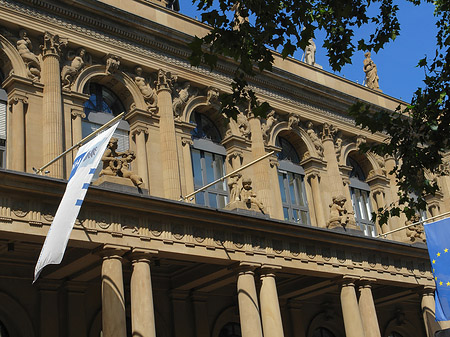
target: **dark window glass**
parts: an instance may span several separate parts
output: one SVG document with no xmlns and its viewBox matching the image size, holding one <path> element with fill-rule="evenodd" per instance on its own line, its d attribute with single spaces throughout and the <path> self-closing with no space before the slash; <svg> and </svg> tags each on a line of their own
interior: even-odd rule
<svg viewBox="0 0 450 337">
<path fill-rule="evenodd" d="M 220 143 L 222 139 L 219 131 L 212 121 L 208 117 L 201 113 L 195 111 L 191 116 L 191 123 L 195 123 L 196 127 L 191 133 L 194 138 L 202 139 L 203 138 L 209 139 L 215 143 Z"/>
<path fill-rule="evenodd" d="M 101 112 L 111 114 L 115 116 L 125 111 L 125 109 L 122 103 L 115 93 L 109 89 L 97 83 L 90 83 L 85 93 L 90 94 L 89 100 L 84 103 L 84 111 L 87 120 L 90 112 Z"/>
<path fill-rule="evenodd" d="M 241 331 L 240 324 L 239 324 L 235 322 L 229 322 L 220 330 L 219 337 L 241 337 Z"/>
<path fill-rule="evenodd" d="M 312 337 L 335 337 L 335 336 L 330 330 L 321 327 L 315 330 Z"/>
</svg>

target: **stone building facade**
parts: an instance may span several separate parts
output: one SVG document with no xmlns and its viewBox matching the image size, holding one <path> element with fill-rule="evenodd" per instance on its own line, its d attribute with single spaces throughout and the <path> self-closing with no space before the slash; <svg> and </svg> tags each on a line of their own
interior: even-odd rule
<svg viewBox="0 0 450 337">
<path fill-rule="evenodd" d="M 434 332 L 448 325 L 434 322 L 434 284 L 421 226 L 376 238 L 380 234 L 405 225 L 405 218 L 392 218 L 386 227 L 370 222 L 370 211 L 396 203 L 395 178 L 389 175 L 395 160 L 358 152 L 361 142 L 382 142 L 384 137 L 356 128 L 346 110 L 358 99 L 380 108 L 394 109 L 403 102 L 310 65 L 275 55 L 274 72 L 258 75 L 251 83 L 258 96 L 275 108 L 265 119 L 257 118 L 244 106 L 236 120 L 227 121 L 218 109 L 218 96 L 228 90 L 234 65 L 222 59 L 216 72 L 189 66 L 187 44 L 194 35 L 204 35 L 208 27 L 165 6 L 179 2 L 140 0 L 0 0 L 0 253 L 0 336 L 55 336 L 262 337 L 379 337 L 434 336 Z M 119 152 L 133 151 L 136 158 L 128 168 L 143 180 L 138 189 L 127 177 L 96 176 L 77 219 L 62 265 L 46 267 L 37 283 L 31 284 L 34 266 L 66 185 L 74 155 L 69 155 L 48 167 L 44 175 L 35 175 L 32 168 L 39 168 L 122 111 L 126 113 L 115 135 Z M 442 192 L 428 201 L 428 218 L 450 210 L 450 180 L 443 166 L 443 175 L 436 177 Z M 184 201 L 182 196 L 273 151 L 272 155 L 237 174 Z"/>
</svg>

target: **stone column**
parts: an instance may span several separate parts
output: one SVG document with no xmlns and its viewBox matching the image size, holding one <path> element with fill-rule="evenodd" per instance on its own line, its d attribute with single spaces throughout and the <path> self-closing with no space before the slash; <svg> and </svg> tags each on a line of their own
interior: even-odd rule
<svg viewBox="0 0 450 337">
<path fill-rule="evenodd" d="M 282 323 L 280 307 L 278 297 L 276 286 L 274 270 L 273 268 L 263 268 L 260 275 L 261 283 L 260 296 L 261 314 L 264 336 L 277 337 L 284 337 L 283 327 Z"/>
<path fill-rule="evenodd" d="M 73 109 L 71 110 L 72 128 L 72 145 L 74 145 L 78 143 L 78 142 L 82 140 L 82 119 L 86 117 L 86 116 L 83 111 L 84 110 Z"/>
<path fill-rule="evenodd" d="M 173 310 L 173 315 L 174 337 L 195 337 L 194 324 L 194 320 L 192 307 L 188 291 L 174 290 L 171 294 Z"/>
<path fill-rule="evenodd" d="M 11 115 L 10 130 L 12 137 L 8 137 L 8 142 L 12 142 L 11 151 L 7 154 L 11 157 L 10 164 L 11 162 L 10 169 L 18 171 L 26 171 L 26 164 L 25 160 L 26 156 L 25 139 L 26 134 L 25 125 L 25 112 L 28 101 L 27 97 L 23 95 L 16 95 L 10 100 L 11 110 Z"/>
<path fill-rule="evenodd" d="M 355 288 L 354 280 L 350 278 L 343 278 L 341 285 L 341 292 L 340 297 L 344 323 L 346 335 L 346 337 L 365 337 L 363 325 L 360 312 L 356 295 Z"/>
<path fill-rule="evenodd" d="M 85 297 L 86 286 L 84 283 L 71 281 L 66 284 L 67 294 L 67 305 L 68 309 L 67 326 L 67 336 L 72 337 L 86 337 L 88 329 L 87 328 L 86 317 L 85 313 L 86 309 L 84 305 L 85 300 L 84 295 Z"/>
<path fill-rule="evenodd" d="M 131 313 L 132 335 L 134 337 L 156 337 L 155 320 L 153 299 L 150 266 L 150 253 L 158 253 L 155 251 L 150 251 L 139 249 L 133 249 L 132 252 L 131 259 L 133 267 L 130 284 L 131 300 Z"/>
<path fill-rule="evenodd" d="M 194 191 L 194 180 L 192 167 L 191 154 L 191 145 L 193 145 L 193 141 L 192 141 L 191 137 L 182 137 L 181 141 L 182 145 L 183 158 L 184 162 L 184 169 L 186 188 L 186 196 Z M 196 197 L 191 201 L 194 202 L 195 198 Z M 185 200 L 188 201 L 190 200 Z"/>
<path fill-rule="evenodd" d="M 122 269 L 122 256 L 126 251 L 124 248 L 111 245 L 105 245 L 102 251 L 99 252 L 103 258 L 101 280 L 102 278 L 102 327 L 103 337 L 121 337 L 126 336 L 126 319 L 125 306 L 124 289 Z"/>
<path fill-rule="evenodd" d="M 63 152 L 63 115 L 61 89 L 60 66 L 60 55 L 63 44 L 60 40 L 58 35 L 54 35 L 45 31 L 44 38 L 44 42 L 42 46 L 43 54 L 43 61 L 41 75 L 41 80 L 44 85 L 43 92 L 43 105 L 42 109 L 43 113 L 42 120 L 43 148 L 43 164 L 47 163 L 59 155 Z M 53 177 L 64 178 L 63 164 L 64 160 L 58 160 L 47 168 L 50 171 L 49 175 Z"/>
<path fill-rule="evenodd" d="M 180 176 L 178 162 L 176 139 L 171 92 L 172 92 L 171 87 L 172 79 L 169 73 L 159 70 L 158 74 L 157 89 L 158 104 L 160 119 L 159 123 L 161 163 L 163 172 L 163 186 L 164 184 L 165 197 L 169 199 L 177 200 L 181 197 Z"/>
<path fill-rule="evenodd" d="M 283 205 L 282 206 L 281 193 L 279 184 L 278 171 L 279 163 L 276 155 L 272 155 L 274 156 L 269 157 L 270 171 L 271 185 L 275 187 L 272 189 L 273 193 L 272 210 L 271 217 L 282 220 L 284 220 Z"/>
<path fill-rule="evenodd" d="M 60 283 L 42 279 L 37 283 L 39 284 L 40 302 L 40 336 L 57 337 L 63 335 L 61 329 L 62 328 L 60 320 L 59 295 Z"/>
<path fill-rule="evenodd" d="M 267 158 L 253 165 L 253 177 L 252 177 L 253 186 L 256 192 L 258 199 L 262 201 L 266 211 L 265 212 L 270 215 L 273 213 L 271 196 L 273 187 L 271 183 L 269 172 L 269 159 Z M 259 118 L 253 116 L 253 114 L 249 114 L 248 118 L 251 132 L 251 142 L 252 160 L 258 159 L 266 154 L 266 152 L 261 127 L 261 123 Z"/>
<path fill-rule="evenodd" d="M 309 181 L 313 197 L 313 203 L 316 221 L 318 227 L 326 227 L 326 222 L 323 211 L 323 207 L 319 182 L 320 178 L 319 172 L 314 171 L 306 175 L 307 182 Z"/>
<path fill-rule="evenodd" d="M 370 280 L 365 279 L 360 282 L 359 289 L 360 296 L 359 299 L 359 307 L 364 330 L 366 337 L 381 337 L 381 335 L 376 312 L 372 294 Z"/>
<path fill-rule="evenodd" d="M 292 334 L 293 337 L 306 337 L 306 328 L 304 324 L 303 323 L 302 307 L 300 303 L 296 302 L 297 301 L 290 300 L 288 303 L 288 307 L 291 324 L 291 328 Z"/>
<path fill-rule="evenodd" d="M 148 169 L 148 162 L 147 153 L 146 140 L 149 134 L 147 128 L 143 127 L 136 127 L 132 132 L 132 137 L 135 139 L 136 147 L 137 173 L 143 180 L 146 187 L 149 188 Z"/>
<path fill-rule="evenodd" d="M 257 294 L 255 284 L 253 268 L 255 267 L 242 265 L 239 271 L 237 282 L 237 287 L 239 310 L 242 337 L 263 337 L 262 328 Z"/>
<path fill-rule="evenodd" d="M 427 337 L 434 337 L 436 332 L 440 330 L 441 328 L 439 324 L 435 319 L 435 305 L 434 292 L 434 288 L 430 287 L 425 287 L 421 295 L 422 296 L 421 301 L 421 309 L 423 317 Z"/>
</svg>

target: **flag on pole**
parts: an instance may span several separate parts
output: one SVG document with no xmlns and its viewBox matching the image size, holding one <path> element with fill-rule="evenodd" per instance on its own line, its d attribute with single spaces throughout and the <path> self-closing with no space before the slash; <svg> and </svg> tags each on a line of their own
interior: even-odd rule
<svg viewBox="0 0 450 337">
<path fill-rule="evenodd" d="M 446 218 L 432 223 L 426 224 L 424 226 L 429 254 L 431 262 L 432 270 L 436 286 L 435 297 L 435 309 L 436 321 L 445 321 L 450 320 L 450 218 Z"/>
<path fill-rule="evenodd" d="M 56 213 L 47 235 L 35 268 L 34 279 L 33 284 L 37 279 L 42 269 L 47 265 L 61 263 L 70 235 L 91 181 L 102 156 L 105 151 L 111 137 L 115 131 L 119 123 L 117 123 L 85 144 L 79 149 L 75 158 L 65 192 Z"/>
</svg>

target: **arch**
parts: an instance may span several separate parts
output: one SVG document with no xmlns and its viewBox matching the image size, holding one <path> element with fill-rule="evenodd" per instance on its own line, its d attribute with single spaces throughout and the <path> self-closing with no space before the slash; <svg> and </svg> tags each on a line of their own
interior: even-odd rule
<svg viewBox="0 0 450 337">
<path fill-rule="evenodd" d="M 72 88 L 73 91 L 83 93 L 86 84 L 91 80 L 96 79 L 98 83 L 103 85 L 116 92 L 123 102 L 126 107 L 129 111 L 134 103 L 137 109 L 147 110 L 147 106 L 139 89 L 132 78 L 126 73 L 119 71 L 113 74 L 107 74 L 105 65 L 93 65 L 82 70 L 74 82 Z M 123 90 L 125 90 L 130 94 L 126 97 L 122 97 Z"/>
<path fill-rule="evenodd" d="M 4 36 L 0 35 L 0 55 L 2 54 L 6 56 L 9 60 L 11 64 L 10 69 L 5 69 L 5 76 L 8 76 L 9 73 L 14 72 L 16 75 L 27 78 L 28 76 L 28 72 L 24 62 L 22 58 L 17 50 Z"/>
<path fill-rule="evenodd" d="M 276 146 L 276 139 L 278 135 L 291 134 L 291 136 L 289 137 L 284 136 L 284 138 L 291 138 L 287 140 L 289 140 L 294 147 L 298 148 L 299 141 L 301 141 L 300 149 L 303 153 L 298 155 L 302 155 L 304 152 L 308 151 L 312 157 L 320 157 L 316 150 L 314 145 L 311 141 L 306 131 L 302 128 L 288 128 L 288 122 L 284 121 L 276 124 L 270 133 L 269 141 L 269 145 Z M 291 141 L 293 134 L 296 139 Z"/>
<path fill-rule="evenodd" d="M 335 317 L 331 317 L 325 312 L 320 312 L 312 319 L 308 327 L 306 337 L 312 337 L 315 331 L 320 328 L 324 328 L 328 330 L 333 333 L 335 337 L 345 337 L 343 321 Z"/>
<path fill-rule="evenodd" d="M 417 331 L 421 331 L 421 328 L 416 326 L 416 328 L 410 321 L 402 319 L 400 323 L 398 318 L 392 318 L 386 326 L 382 335 L 382 336 L 387 337 L 388 337 L 394 332 L 396 332 L 404 337 L 417 335 Z"/>
<path fill-rule="evenodd" d="M 221 330 L 224 325 L 231 322 L 240 324 L 240 321 L 238 312 L 238 308 L 235 306 L 230 306 L 222 311 L 217 317 L 213 325 L 212 333 L 211 336 L 214 337 L 219 337 L 219 334 Z"/>
<path fill-rule="evenodd" d="M 359 152 L 357 148 L 356 143 L 351 143 L 343 146 L 339 164 L 346 165 L 348 157 L 350 156 L 359 163 L 363 170 L 366 177 L 370 176 L 369 175 L 370 171 L 378 169 L 381 169 L 378 163 L 374 154 L 369 152 L 364 154 Z"/>
<path fill-rule="evenodd" d="M 35 335 L 33 327 L 31 322 L 30 317 L 25 309 L 14 299 L 7 294 L 0 291 L 0 320 L 8 331 L 10 336 L 27 336 L 34 337 Z"/>
</svg>

